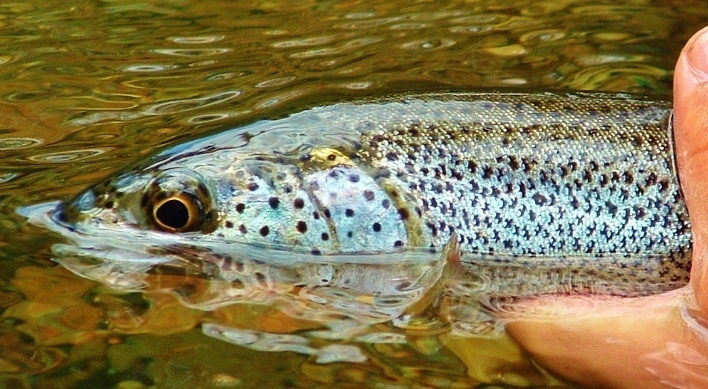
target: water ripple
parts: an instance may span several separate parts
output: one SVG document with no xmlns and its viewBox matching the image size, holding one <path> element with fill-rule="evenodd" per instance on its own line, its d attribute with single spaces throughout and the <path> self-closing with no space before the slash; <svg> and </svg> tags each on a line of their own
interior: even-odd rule
<svg viewBox="0 0 708 389">
<path fill-rule="evenodd" d="M 142 111 L 144 115 L 161 115 L 187 111 L 208 106 L 222 103 L 241 95 L 244 92 L 240 90 L 232 90 L 202 97 L 189 99 L 183 99 L 168 101 L 152 105 Z"/>
<path fill-rule="evenodd" d="M 215 35 L 211 36 L 204 36 L 182 37 L 169 37 L 166 39 L 175 43 L 186 44 L 204 44 L 217 42 L 222 40 L 226 37 L 223 35 Z"/>
<path fill-rule="evenodd" d="M 232 52 L 234 50 L 230 48 L 212 48 L 196 49 L 192 48 L 190 49 L 152 49 L 151 51 L 159 54 L 163 54 L 172 56 L 183 57 L 190 57 L 207 56 L 218 55 Z"/>
<path fill-rule="evenodd" d="M 428 38 L 405 43 L 401 44 L 401 48 L 408 50 L 435 50 L 444 49 L 451 46 L 455 45 L 457 41 L 451 39 L 443 38 Z"/>
<path fill-rule="evenodd" d="M 42 139 L 26 137 L 17 137 L 15 138 L 0 138 L 0 150 L 9 150 L 20 149 L 38 146 L 44 143 Z"/>
<path fill-rule="evenodd" d="M 295 76 L 285 76 L 262 81 L 254 85 L 254 87 L 259 88 L 268 88 L 272 87 L 281 86 L 289 83 L 295 79 Z"/>
<path fill-rule="evenodd" d="M 111 149 L 109 148 L 88 148 L 86 149 L 74 150 L 70 151 L 47 153 L 30 156 L 28 159 L 35 162 L 50 163 L 65 163 L 83 160 L 103 154 Z"/>
<path fill-rule="evenodd" d="M 303 47 L 320 45 L 330 43 L 338 37 L 334 35 L 324 35 L 322 36 L 307 37 L 303 38 L 290 40 L 276 42 L 270 45 L 275 48 L 284 48 Z"/>
<path fill-rule="evenodd" d="M 146 73 L 161 72 L 175 69 L 179 68 L 175 65 L 167 64 L 141 64 L 139 65 L 131 65 L 121 68 L 125 72 L 131 72 Z"/>
</svg>

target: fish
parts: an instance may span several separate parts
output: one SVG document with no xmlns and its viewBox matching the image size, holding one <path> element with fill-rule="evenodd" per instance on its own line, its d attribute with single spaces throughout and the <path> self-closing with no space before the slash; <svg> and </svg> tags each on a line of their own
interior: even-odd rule
<svg viewBox="0 0 708 389">
<path fill-rule="evenodd" d="M 279 261 L 288 262 L 288 252 L 315 261 L 326 261 L 418 250 L 439 251 L 453 239 L 458 240 L 467 279 L 486 280 L 487 287 L 496 283 L 502 290 L 512 284 L 518 293 L 586 291 L 627 295 L 643 291 L 658 292 L 686 285 L 691 267 L 691 234 L 688 213 L 682 197 L 673 154 L 671 105 L 665 102 L 624 94 L 571 92 L 448 92 L 420 94 L 403 94 L 318 105 L 280 118 L 264 119 L 173 146 L 135 164 L 60 204 L 51 213 L 51 221 L 71 232 L 107 241 L 113 236 L 182 245 L 194 249 L 214 247 L 248 247 L 275 253 Z"/>
</svg>

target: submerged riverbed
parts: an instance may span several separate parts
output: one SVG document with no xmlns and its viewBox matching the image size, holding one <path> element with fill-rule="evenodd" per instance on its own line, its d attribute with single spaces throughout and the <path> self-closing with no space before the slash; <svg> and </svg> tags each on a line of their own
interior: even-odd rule
<svg viewBox="0 0 708 389">
<path fill-rule="evenodd" d="M 224 285 L 177 271 L 153 274 L 148 292 L 128 292 L 80 277 L 53 262 L 52 245 L 62 243 L 62 237 L 32 225 L 14 211 L 21 206 L 64 199 L 150 153 L 177 142 L 266 117 L 279 117 L 309 106 L 356 97 L 415 91 L 502 89 L 529 90 L 597 90 L 638 93 L 670 101 L 672 69 L 681 47 L 691 34 L 702 27 L 708 13 L 701 1 L 554 2 L 482 1 L 444 3 L 414 2 L 255 1 L 251 2 L 192 1 L 78 1 L 69 3 L 49 0 L 36 5 L 13 1 L 0 3 L 0 73 L 4 79 L 0 86 L 0 317 L 0 387 L 305 387 L 339 385 L 383 387 L 470 386 L 543 387 L 564 385 L 538 368 L 511 340 L 495 327 L 456 332 L 446 326 L 418 328 L 413 323 L 373 323 L 366 331 L 343 340 L 323 330 L 321 323 L 297 314 L 302 307 L 254 303 L 206 306 Z"/>
</svg>

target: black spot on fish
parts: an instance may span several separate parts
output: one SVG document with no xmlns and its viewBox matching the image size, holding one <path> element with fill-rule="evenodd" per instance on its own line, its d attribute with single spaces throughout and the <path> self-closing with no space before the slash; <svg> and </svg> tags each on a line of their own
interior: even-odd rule
<svg viewBox="0 0 708 389">
<path fill-rule="evenodd" d="M 565 178 L 566 177 L 568 176 L 571 170 L 570 167 L 564 165 L 560 167 L 561 171 L 561 177 Z"/>
<path fill-rule="evenodd" d="M 441 164 L 440 163 L 439 167 L 441 175 L 446 176 L 447 176 L 447 169 L 445 165 Z"/>
<path fill-rule="evenodd" d="M 623 177 L 625 181 L 625 183 L 630 184 L 632 184 L 634 180 L 634 177 L 632 173 L 630 172 L 624 172 L 623 175 Z"/>
<path fill-rule="evenodd" d="M 353 234 L 353 233 L 352 231 L 348 231 L 346 235 L 347 235 L 348 238 L 352 238 Z"/>
<path fill-rule="evenodd" d="M 394 243 L 394 247 L 401 247 L 403 246 L 403 242 L 400 240 L 396 240 Z"/>
<path fill-rule="evenodd" d="M 307 224 L 303 221 L 298 221 L 296 225 L 297 232 L 304 233 L 307 231 Z"/>
<path fill-rule="evenodd" d="M 324 208 L 323 211 L 325 217 L 327 218 L 331 218 L 331 213 L 329 209 L 330 208 Z"/>
<path fill-rule="evenodd" d="M 272 209 L 274 209 L 278 208 L 280 201 L 277 197 L 270 197 L 268 201 L 269 204 Z"/>
<path fill-rule="evenodd" d="M 245 208 L 245 204 L 241 203 L 238 203 L 235 208 L 238 213 L 241 214 L 244 212 Z"/>
<path fill-rule="evenodd" d="M 638 219 L 642 219 L 646 214 L 645 209 L 643 208 L 637 208 L 635 212 L 635 217 Z"/>
<path fill-rule="evenodd" d="M 375 199 L 375 195 L 373 191 L 369 190 L 365 190 L 363 193 L 364 197 L 367 201 L 372 201 Z"/>
<path fill-rule="evenodd" d="M 536 204 L 540 206 L 544 205 L 547 201 L 547 198 L 543 195 L 541 193 L 537 192 L 532 197 Z"/>
<path fill-rule="evenodd" d="M 230 221 L 226 221 L 225 223 L 225 227 L 228 228 L 233 228 L 233 223 Z"/>
<path fill-rule="evenodd" d="M 520 164 L 519 161 L 516 156 L 510 156 L 508 157 L 509 161 L 509 166 L 510 166 L 512 170 L 517 170 L 520 168 Z"/>
<path fill-rule="evenodd" d="M 260 235 L 264 237 L 268 235 L 270 231 L 268 226 L 262 226 L 259 231 Z"/>
<path fill-rule="evenodd" d="M 297 209 L 302 209 L 304 206 L 304 200 L 301 198 L 295 198 L 293 202 L 293 206 Z"/>
<path fill-rule="evenodd" d="M 321 235 L 321 239 L 324 241 L 328 241 L 329 239 L 329 234 L 327 233 L 322 233 Z"/>
<path fill-rule="evenodd" d="M 468 164 L 468 168 L 469 172 L 473 174 L 476 173 L 477 169 L 477 164 L 473 161 L 469 161 Z"/>
<path fill-rule="evenodd" d="M 353 217 L 355 213 L 353 209 L 347 208 L 345 211 L 345 215 L 348 217 Z"/>
<path fill-rule="evenodd" d="M 437 236 L 438 231 L 436 225 L 430 222 L 428 222 L 427 225 L 428 228 L 430 229 L 432 237 L 433 236 Z"/>
<path fill-rule="evenodd" d="M 350 174 L 349 177 L 348 176 L 350 182 L 356 183 L 360 181 L 360 176 L 357 174 Z"/>
<path fill-rule="evenodd" d="M 609 177 L 605 174 L 601 174 L 599 182 L 601 187 L 606 187 L 609 183 Z"/>
<path fill-rule="evenodd" d="M 255 276 L 256 276 L 256 280 L 262 286 L 267 287 L 268 285 L 268 281 L 265 275 L 266 274 L 264 274 L 260 272 L 256 272 L 252 274 Z"/>
<path fill-rule="evenodd" d="M 223 255 L 223 260 L 222 269 L 227 270 L 231 269 L 233 262 L 233 257 L 232 257 L 229 255 L 225 255 L 224 257 Z"/>
<path fill-rule="evenodd" d="M 318 212 L 317 211 L 313 211 L 313 217 L 315 220 L 319 220 L 320 218 L 320 216 Z"/>
<path fill-rule="evenodd" d="M 492 167 L 490 166 L 486 166 L 483 168 L 483 172 L 482 176 L 484 179 L 488 179 L 492 177 L 494 173 L 494 171 Z"/>
<path fill-rule="evenodd" d="M 374 232 L 380 232 L 381 230 L 381 224 L 377 222 L 375 222 L 374 224 L 373 222 L 372 228 Z"/>
<path fill-rule="evenodd" d="M 382 200 L 381 204 L 383 208 L 388 209 L 390 205 L 390 200 L 386 199 Z"/>
<path fill-rule="evenodd" d="M 248 182 L 247 189 L 250 191 L 254 191 L 258 189 L 259 187 L 259 185 L 257 183 L 253 182 L 249 183 Z"/>
<path fill-rule="evenodd" d="M 318 255 L 316 256 L 322 255 L 322 252 L 318 249 L 314 248 L 311 250 L 311 254 L 314 255 Z"/>
<path fill-rule="evenodd" d="M 398 211 L 399 217 L 400 215 L 401 220 L 406 220 L 408 219 L 410 215 L 408 210 L 404 208 L 399 208 Z"/>
<path fill-rule="evenodd" d="M 241 233 L 243 234 L 247 233 L 247 229 L 245 225 L 244 224 L 240 224 L 238 228 Z"/>
</svg>

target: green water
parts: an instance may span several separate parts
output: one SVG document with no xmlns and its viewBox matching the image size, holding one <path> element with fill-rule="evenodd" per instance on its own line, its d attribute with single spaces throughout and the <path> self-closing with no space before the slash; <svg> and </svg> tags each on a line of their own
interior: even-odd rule
<svg viewBox="0 0 708 389">
<path fill-rule="evenodd" d="M 603 1 L 588 5 L 583 1 L 471 1 L 448 2 L 334 1 L 97 1 L 7 1 L 0 3 L 0 297 L 0 387 L 48 387 L 271 387 L 362 386 L 383 387 L 564 386 L 538 369 L 510 339 L 502 334 L 464 338 L 445 328 L 424 332 L 408 331 L 399 343 L 350 342 L 366 359 L 362 362 L 320 363 L 315 356 L 289 351 L 259 352 L 202 335 L 202 323 L 224 323 L 239 328 L 294 335 L 317 326 L 269 306 L 239 303 L 209 311 L 187 308 L 176 295 L 207 296 L 210 284 L 179 276 L 161 276 L 159 284 L 178 293 L 125 293 L 78 277 L 51 262 L 51 245 L 62 239 L 28 224 L 14 211 L 17 207 L 66 197 L 163 146 L 223 128 L 353 96 L 371 96 L 406 91 L 424 91 L 515 88 L 626 91 L 670 99 L 672 69 L 683 43 L 708 20 L 704 1 Z M 309 339 L 318 348 L 337 343 L 319 339 Z"/>
</svg>

